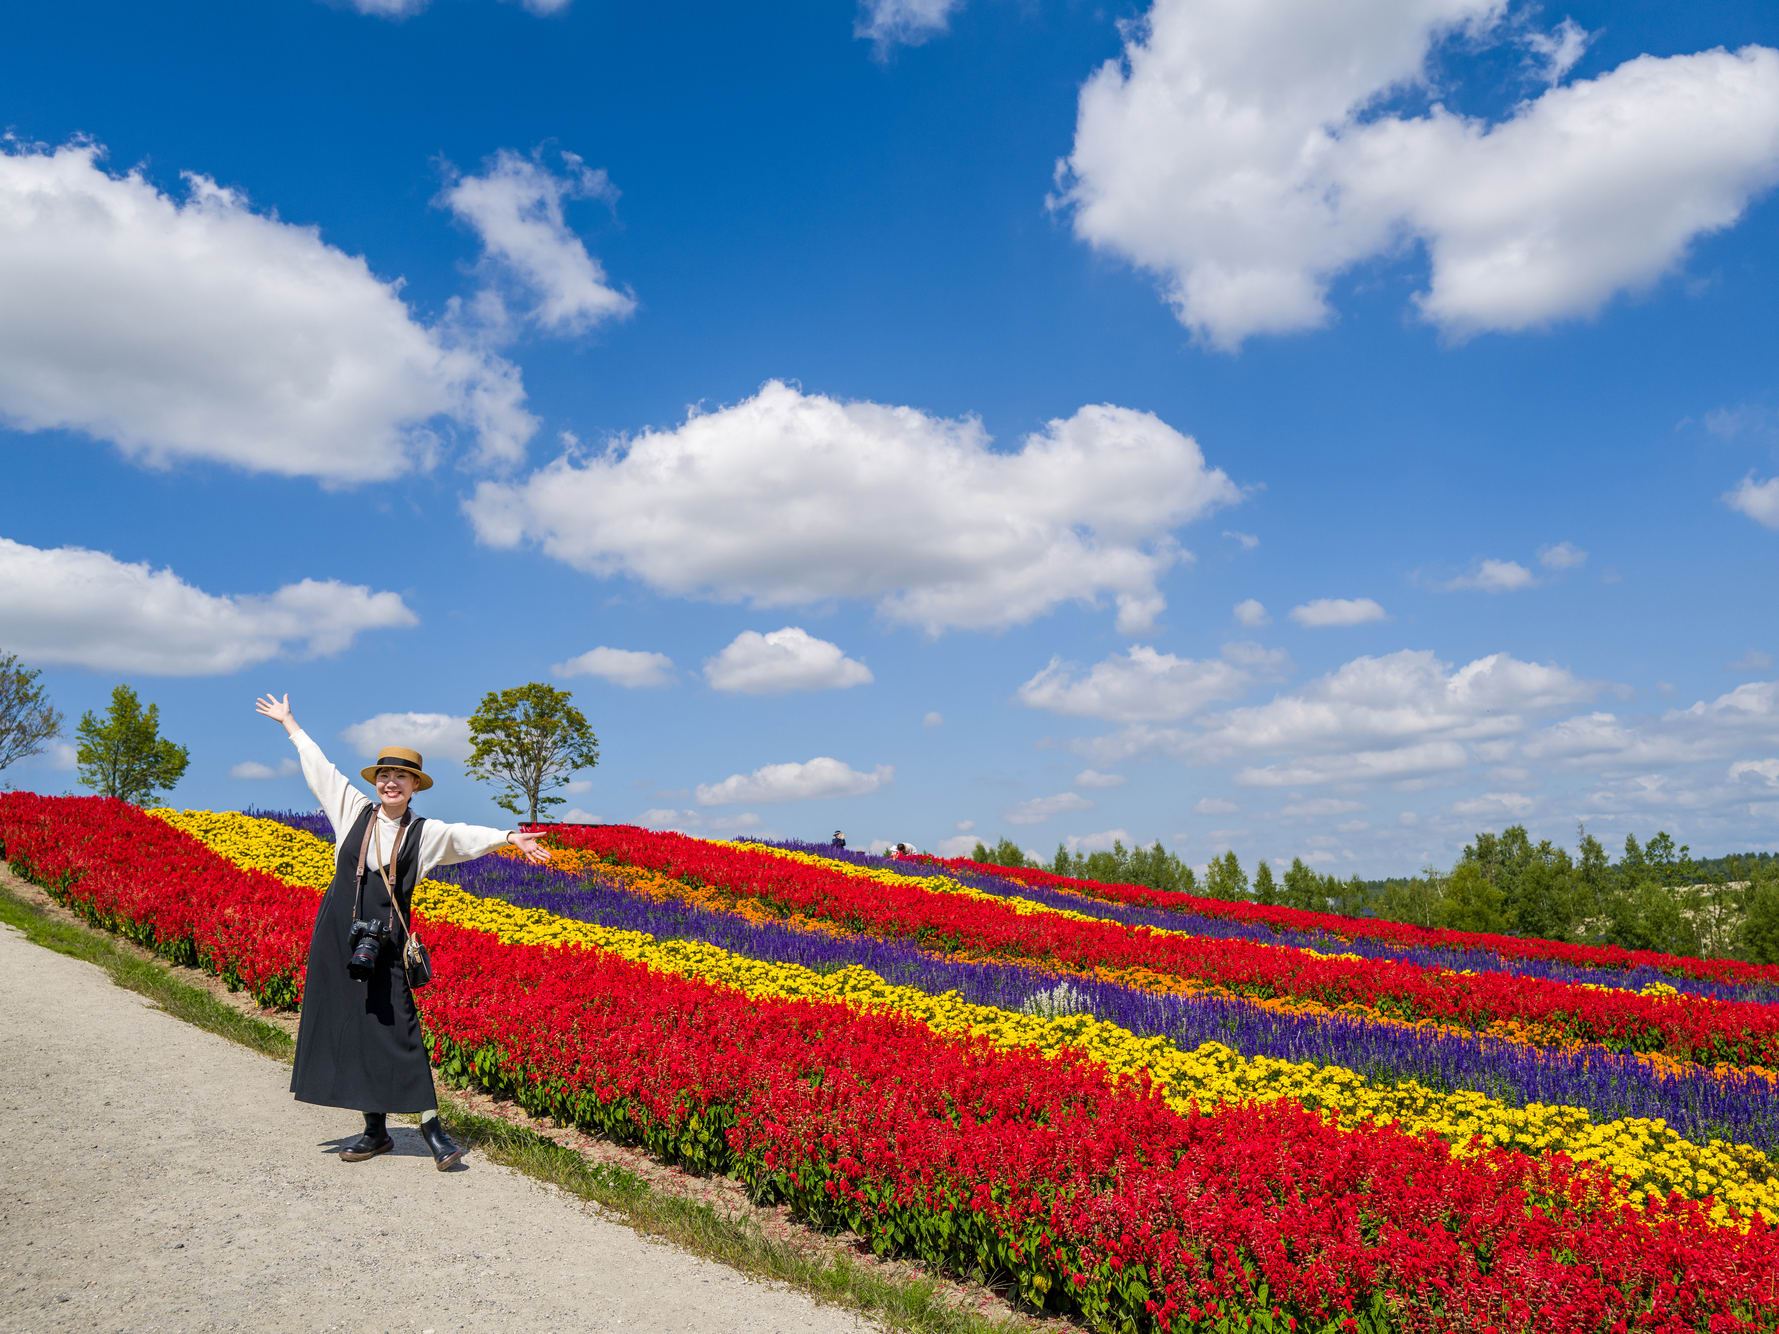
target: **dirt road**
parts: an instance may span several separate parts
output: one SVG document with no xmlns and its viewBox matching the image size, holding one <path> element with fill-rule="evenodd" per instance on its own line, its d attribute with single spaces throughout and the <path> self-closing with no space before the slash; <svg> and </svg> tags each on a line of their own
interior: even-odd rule
<svg viewBox="0 0 1779 1334">
<path fill-rule="evenodd" d="M 4 1334 L 197 1334 L 201 1331 L 339 1331 L 354 1334 L 527 1334 L 570 1330 L 620 1333 L 829 1334 L 872 1329 L 854 1316 L 641 1237 L 575 1199 L 471 1155 L 465 1168 L 438 1174 L 413 1126 L 392 1124 L 396 1151 L 363 1164 L 343 1164 L 333 1151 L 362 1127 L 355 1114 L 299 1105 L 287 1095 L 288 1068 L 168 1016 L 91 966 L 45 950 L 0 926 L 0 1314 Z"/>
</svg>

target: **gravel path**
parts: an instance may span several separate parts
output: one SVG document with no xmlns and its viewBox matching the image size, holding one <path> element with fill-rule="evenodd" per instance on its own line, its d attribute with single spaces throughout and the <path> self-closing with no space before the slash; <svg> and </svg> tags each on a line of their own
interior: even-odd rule
<svg viewBox="0 0 1779 1334">
<path fill-rule="evenodd" d="M 705 1331 L 769 1334 L 834 1334 L 873 1328 L 850 1314 L 641 1237 L 574 1198 L 471 1155 L 465 1167 L 438 1174 L 415 1127 L 392 1124 L 396 1151 L 360 1165 L 340 1163 L 333 1151 L 362 1127 L 356 1114 L 294 1103 L 285 1066 L 168 1016 L 89 965 L 30 944 L 16 930 L 0 931 L 0 1333 L 197 1334 L 202 1331 L 348 1331 L 368 1334 Z"/>
</svg>

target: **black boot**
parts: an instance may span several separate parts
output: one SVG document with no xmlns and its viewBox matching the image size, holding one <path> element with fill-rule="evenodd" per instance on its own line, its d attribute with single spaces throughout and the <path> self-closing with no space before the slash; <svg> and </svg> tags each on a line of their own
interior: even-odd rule
<svg viewBox="0 0 1779 1334">
<path fill-rule="evenodd" d="M 386 1130 L 386 1113 L 365 1112 L 365 1133 L 344 1147 L 340 1154 L 341 1160 L 349 1162 L 359 1162 L 389 1151 L 393 1148 L 393 1141 Z"/>
<path fill-rule="evenodd" d="M 464 1151 L 450 1140 L 443 1130 L 440 1118 L 433 1116 L 420 1121 L 420 1130 L 434 1158 L 437 1170 L 445 1171 L 461 1160 Z"/>
</svg>

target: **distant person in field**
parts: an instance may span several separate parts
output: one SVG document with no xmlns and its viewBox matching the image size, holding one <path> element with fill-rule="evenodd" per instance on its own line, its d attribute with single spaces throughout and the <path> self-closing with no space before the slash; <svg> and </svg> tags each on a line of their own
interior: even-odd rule
<svg viewBox="0 0 1779 1334">
<path fill-rule="evenodd" d="M 831 842 L 831 846 L 838 850 L 844 850 L 846 846 L 846 841 L 842 831 L 835 830 Z"/>
<path fill-rule="evenodd" d="M 440 1171 L 456 1165 L 463 1153 L 445 1134 L 437 1116 L 437 1098 L 402 957 L 415 885 L 437 866 L 473 860 L 509 842 L 536 863 L 550 860 L 535 834 L 424 819 L 411 809 L 410 797 L 433 786 L 417 751 L 388 745 L 360 775 L 375 787 L 377 802 L 358 792 L 295 722 L 287 696 L 258 698 L 256 712 L 281 723 L 295 744 L 305 778 L 334 828 L 336 872 L 320 903 L 310 945 L 290 1092 L 300 1101 L 362 1111 L 365 1133 L 341 1149 L 340 1158 L 351 1163 L 370 1159 L 394 1147 L 385 1122 L 389 1112 L 420 1112 L 420 1130 Z M 354 932 L 355 923 L 377 923 L 376 933 Z"/>
</svg>

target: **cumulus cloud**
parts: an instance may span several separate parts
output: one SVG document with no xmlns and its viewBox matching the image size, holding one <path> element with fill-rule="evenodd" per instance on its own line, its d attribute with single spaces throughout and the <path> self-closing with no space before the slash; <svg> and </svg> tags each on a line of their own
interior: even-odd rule
<svg viewBox="0 0 1779 1334">
<path fill-rule="evenodd" d="M 1678 263 L 1693 239 L 1736 223 L 1751 200 L 1779 181 L 1779 53 L 1762 47 L 1632 60 L 1596 78 L 1552 86 L 1492 123 L 1456 113 L 1436 99 L 1427 74 L 1432 53 L 1450 40 L 1507 41 L 1525 32 L 1503 0 L 1385 0 L 1363 5 L 1328 5 L 1316 0 L 1159 0 L 1126 31 L 1123 58 L 1108 61 L 1082 85 L 1072 154 L 1060 165 L 1057 205 L 1069 211 L 1077 237 L 1154 274 L 1181 322 L 1210 344 L 1231 349 L 1252 335 L 1316 328 L 1333 318 L 1327 291 L 1334 277 L 1373 257 L 1424 245 L 1432 270 L 1416 304 L 1422 315 L 1452 335 L 1519 330 L 1594 312 L 1616 293 L 1649 284 Z M 1559 81 L 1579 54 L 1582 34 L 1560 27 L 1537 54 L 1545 77 Z M 1404 95 L 1423 102 L 1421 114 L 1377 108 Z"/>
<path fill-rule="evenodd" d="M 460 763 L 467 760 L 473 748 L 470 742 L 468 717 L 426 712 L 385 712 L 342 728 L 340 735 L 364 759 L 375 759 L 386 745 L 402 746 L 420 752 L 424 760 L 434 766 L 434 776 L 441 760 Z"/>
<path fill-rule="evenodd" d="M 1739 672 L 1762 672 L 1772 669 L 1773 663 L 1772 656 L 1761 650 L 1751 648 L 1739 658 L 1725 665 L 1729 670 Z"/>
<path fill-rule="evenodd" d="M 944 721 L 943 715 L 937 711 L 929 711 L 923 716 L 922 723 L 923 728 L 930 730 L 942 726 Z"/>
<path fill-rule="evenodd" d="M 1754 746 L 1779 741 L 1779 681 L 1748 682 L 1714 699 L 1646 718 L 1622 718 L 1610 712 L 1599 711 L 1567 718 L 1535 733 L 1513 747 L 1513 758 L 1537 761 L 1576 771 L 1619 773 L 1725 759 Z"/>
<path fill-rule="evenodd" d="M 1124 722 L 1172 720 L 1189 716 L 1212 702 L 1236 698 L 1262 675 L 1275 673 L 1285 660 L 1283 652 L 1243 644 L 1226 646 L 1223 658 L 1204 660 L 1184 659 L 1140 645 L 1101 661 L 1084 674 L 1078 666 L 1053 656 L 1048 665 L 1021 686 L 1016 695 L 1024 705 L 1062 714 Z"/>
<path fill-rule="evenodd" d="M 1237 622 L 1245 627 L 1255 628 L 1264 626 L 1270 622 L 1270 618 L 1263 604 L 1255 599 L 1250 598 L 1237 603 L 1234 608 L 1234 616 Z"/>
<path fill-rule="evenodd" d="M 1115 844 L 1122 843 L 1128 847 L 1132 842 L 1132 835 L 1122 827 L 1086 835 L 1070 836 L 1066 838 L 1066 844 L 1071 852 L 1090 853 L 1100 851 L 1111 851 Z"/>
<path fill-rule="evenodd" d="M 1223 530 L 1222 535 L 1235 541 L 1245 550 L 1252 550 L 1257 548 L 1260 543 L 1259 538 L 1255 535 L 1233 530 Z"/>
<path fill-rule="evenodd" d="M 1363 809 L 1363 803 L 1342 798 L 1315 798 L 1291 802 L 1279 810 L 1282 817 L 1293 819 L 1324 819 L 1335 815 L 1346 814 Z"/>
<path fill-rule="evenodd" d="M 763 635 L 754 631 L 743 631 L 716 656 L 704 663 L 704 678 L 717 691 L 755 695 L 842 689 L 870 683 L 875 679 L 866 665 L 846 656 L 836 644 L 810 635 L 799 627 L 789 626 Z"/>
<path fill-rule="evenodd" d="M 449 432 L 471 439 L 484 462 L 513 462 L 536 429 L 514 366 L 418 321 L 400 297 L 400 283 L 377 277 L 365 261 L 326 244 L 318 230 L 254 211 L 244 195 L 189 172 L 179 193 L 164 193 L 138 169 L 118 177 L 101 167 L 99 147 L 77 142 L 54 150 L 0 141 L 0 375 L 0 422 L 23 431 L 65 429 L 114 443 L 130 458 L 158 467 L 189 458 L 343 484 L 385 479 L 429 466 Z"/>
<path fill-rule="evenodd" d="M 1124 775 L 1102 772 L 1089 768 L 1082 771 L 1074 777 L 1074 787 L 1093 790 L 1118 788 L 1128 784 L 1128 778 Z"/>
<path fill-rule="evenodd" d="M 1545 568 L 1553 570 L 1564 570 L 1578 568 L 1586 562 L 1589 554 L 1566 540 L 1555 544 L 1545 546 L 1538 551 L 1538 559 Z"/>
<path fill-rule="evenodd" d="M 360 13 L 377 17 L 396 19 L 405 18 L 418 13 L 426 8 L 431 0 L 347 0 Z M 566 11 L 572 0 L 519 0 L 525 10 L 540 16 L 548 16 Z"/>
<path fill-rule="evenodd" d="M 766 832 L 760 816 L 752 812 L 722 816 L 703 811 L 656 808 L 643 811 L 637 818 L 637 823 L 646 828 L 670 830 L 694 835 L 713 836 L 725 836 L 737 834 L 762 834 Z"/>
<path fill-rule="evenodd" d="M 1370 598 L 1342 599 L 1323 598 L 1311 601 L 1293 608 L 1289 613 L 1290 618 L 1299 625 L 1308 628 L 1345 627 L 1387 619 L 1386 613 L 1379 603 Z"/>
<path fill-rule="evenodd" d="M 636 309 L 634 298 L 610 285 L 604 270 L 566 223 L 564 204 L 571 199 L 593 199 L 615 204 L 617 193 L 604 171 L 591 169 L 576 154 L 560 152 L 561 172 L 550 170 L 540 148 L 528 158 L 505 148 L 487 162 L 481 175 L 458 175 L 440 195 L 439 202 L 476 233 L 483 247 L 482 269 L 496 294 L 516 289 L 529 295 L 528 317 L 547 332 L 578 335 L 607 320 L 628 316 Z"/>
<path fill-rule="evenodd" d="M 1779 757 L 1748 761 L 1740 761 L 1731 765 L 1728 772 L 1728 777 L 1731 782 L 1757 782 L 1771 788 L 1779 789 Z"/>
<path fill-rule="evenodd" d="M 1160 753 L 1198 764 L 1247 761 L 1233 776 L 1238 784 L 1267 787 L 1411 781 L 1465 769 L 1490 742 L 1522 737 L 1542 716 L 1592 697 L 1599 689 L 1562 668 L 1494 654 L 1455 668 L 1427 650 L 1405 650 L 1379 657 L 1363 656 L 1268 703 L 1209 712 L 1188 729 L 1133 724 L 1114 734 L 1077 743 L 1075 748 L 1099 763 L 1114 763 L 1147 753 Z"/>
<path fill-rule="evenodd" d="M 36 548 L 0 537 L 0 621 L 7 649 L 30 662 L 174 676 L 217 675 L 283 656 L 329 656 L 348 648 L 360 632 L 413 626 L 419 622 L 398 595 L 330 580 L 305 579 L 263 595 L 212 595 L 193 586 L 168 569 L 120 561 L 108 554 L 77 547 Z"/>
<path fill-rule="evenodd" d="M 861 0 L 855 25 L 855 36 L 873 41 L 881 54 L 894 44 L 917 45 L 946 30 L 952 14 L 962 7 L 963 0 Z"/>
<path fill-rule="evenodd" d="M 715 784 L 699 784 L 694 793 L 699 806 L 751 803 L 764 804 L 806 799 L 850 797 L 869 794 L 893 782 L 894 766 L 880 765 L 870 772 L 857 771 L 841 761 L 828 757 L 817 757 L 807 762 L 766 765 L 748 774 L 735 774 Z"/>
<path fill-rule="evenodd" d="M 626 688 L 648 688 L 664 686 L 673 681 L 674 665 L 668 656 L 657 652 L 620 649 L 604 646 L 599 646 L 551 667 L 552 673 L 565 677 L 592 676 Z"/>
<path fill-rule="evenodd" d="M 1514 561 L 1495 559 L 1483 559 L 1468 573 L 1444 582 L 1440 587 L 1447 592 L 1468 590 L 1496 593 L 1515 591 L 1533 586 L 1537 580 L 1530 570 Z"/>
<path fill-rule="evenodd" d="M 1003 818 L 1009 823 L 1017 825 L 1027 825 L 1040 823 L 1062 813 L 1092 809 L 1095 803 L 1075 792 L 1065 792 L 1050 796 L 1029 799 L 1012 806 L 1003 812 Z"/>
<path fill-rule="evenodd" d="M 294 758 L 286 757 L 275 767 L 256 761 L 243 761 L 232 766 L 229 771 L 229 778 L 237 780 L 261 781 L 293 776 L 300 773 L 300 766 Z"/>
<path fill-rule="evenodd" d="M 1758 483 L 1751 472 L 1734 488 L 1723 495 L 1722 500 L 1732 508 L 1768 528 L 1779 530 L 1779 475 Z"/>
<path fill-rule="evenodd" d="M 1199 800 L 1194 807 L 1196 813 L 1208 815 L 1223 815 L 1239 813 L 1240 808 L 1236 802 L 1224 798 L 1206 797 Z"/>
<path fill-rule="evenodd" d="M 1453 802 L 1450 808 L 1453 814 L 1461 816 L 1513 820 L 1523 819 L 1535 806 L 1535 800 L 1526 794 L 1489 792 L 1474 797 Z"/>
<path fill-rule="evenodd" d="M 840 598 L 872 598 L 885 618 L 928 630 L 1009 626 L 1029 621 L 1063 602 L 1114 599 L 1123 630 L 1142 629 L 1165 607 L 1157 580 L 1186 557 L 1173 535 L 1180 526 L 1241 497 L 1227 475 L 1207 465 L 1197 443 L 1146 412 L 1090 405 L 1028 437 L 1017 451 L 993 451 L 979 421 L 937 419 L 914 409 L 832 399 L 773 381 L 743 403 L 690 416 L 678 429 L 647 432 L 594 458 L 565 455 L 519 483 L 483 482 L 465 506 L 480 541 L 505 548 L 533 540 L 551 557 L 601 577 L 629 574 L 659 593 L 772 606 L 805 605 Z"/>
<path fill-rule="evenodd" d="M 973 850 L 979 841 L 974 835 L 963 834 L 942 839 L 935 848 L 939 856 L 948 858 L 965 857 Z"/>
</svg>

